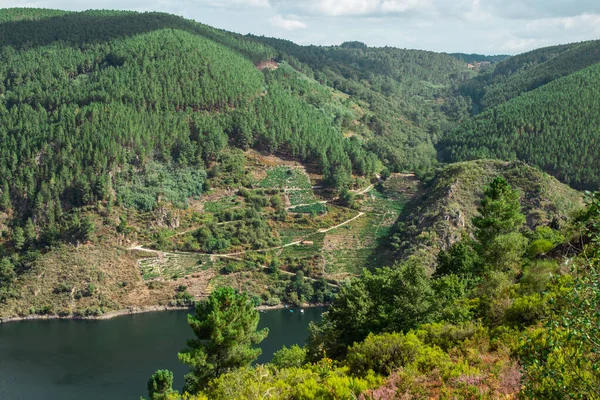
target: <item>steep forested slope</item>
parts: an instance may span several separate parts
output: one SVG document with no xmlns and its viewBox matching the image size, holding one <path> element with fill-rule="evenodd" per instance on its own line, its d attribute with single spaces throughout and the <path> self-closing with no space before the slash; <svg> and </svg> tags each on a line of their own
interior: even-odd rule
<svg viewBox="0 0 600 400">
<path fill-rule="evenodd" d="M 469 82 L 461 88 L 462 93 L 472 96 L 478 112 L 501 104 L 506 101 L 551 82 L 556 79 L 581 70 L 600 61 L 600 40 L 549 47 L 536 50 L 512 57 L 498 64 L 492 72 L 478 77 Z"/>
<path fill-rule="evenodd" d="M 450 161 L 469 160 L 481 158 L 519 159 L 538 166 L 556 176 L 562 181 L 579 188 L 597 189 L 600 184 L 600 158 L 597 148 L 598 139 L 600 135 L 600 105 L 597 94 L 600 84 L 600 63 L 557 80 L 489 110 L 462 124 L 460 128 L 445 138 L 441 144 L 443 159 Z"/>
<path fill-rule="evenodd" d="M 10 302 L 9 313 L 25 314 L 51 310 L 62 313 L 95 313 L 148 301 L 148 290 L 165 289 L 149 298 L 150 304 L 183 295 L 170 286 L 154 282 L 156 275 L 141 268 L 144 251 L 135 253 L 136 243 L 152 244 L 156 249 L 216 252 L 259 250 L 294 241 L 320 229 L 328 229 L 354 217 L 352 210 L 319 204 L 304 168 L 290 160 L 303 161 L 315 184 L 343 195 L 348 206 L 354 195 L 344 190 L 354 187 L 360 193 L 385 165 L 391 171 L 429 171 L 436 164 L 435 141 L 459 119 L 467 115 L 468 103 L 451 103 L 452 94 L 459 82 L 473 75 L 460 60 L 429 52 L 389 49 L 370 49 L 355 43 L 330 48 L 300 47 L 280 41 L 233 34 L 167 14 L 102 11 L 70 12 L 36 9 L 9 9 L 0 11 L 0 218 L 1 302 Z M 352 227 L 370 238 L 353 254 L 337 236 L 329 240 L 324 253 L 322 232 L 311 252 L 294 251 L 272 262 L 310 276 L 318 287 L 326 270 L 316 268 L 317 263 L 339 251 L 349 254 L 338 275 L 362 268 L 383 232 L 387 232 L 402 205 L 385 198 L 370 198 L 365 206 L 369 221 L 377 221 L 378 228 L 368 232 L 363 221 Z M 298 301 L 313 298 L 310 289 L 295 291 L 282 284 L 267 295 L 277 304 L 282 297 Z M 253 255 L 239 265 L 215 263 L 214 270 L 252 270 L 258 264 Z M 202 264 L 185 264 L 203 257 L 193 255 L 184 260 L 186 278 Z M 201 295 L 214 269 L 207 267 L 196 295 Z M 176 281 L 181 266 L 175 262 L 163 271 L 179 270 L 168 278 Z M 262 164 L 268 154 L 280 155 L 271 165 Z M 320 300 L 327 291 L 321 288 L 313 295 Z M 305 180 L 292 179 L 298 171 Z M 210 190 L 210 199 L 199 198 Z M 233 198 L 233 211 L 226 207 Z M 391 209 L 379 215 L 379 208 Z M 82 290 L 89 285 L 98 290 Z"/>
<path fill-rule="evenodd" d="M 14 20 L 0 24 L 3 63 L 0 68 L 2 122 L 0 167 L 5 211 L 11 209 L 23 220 L 32 217 L 38 228 L 54 227 L 55 216 L 41 214 L 62 214 L 61 208 L 70 208 L 108 199 L 114 186 L 127 179 L 128 169 L 137 169 L 152 159 L 180 169 L 192 166 L 201 169 L 218 159 L 220 152 L 228 142 L 241 147 L 264 146 L 273 151 L 288 151 L 295 156 L 318 162 L 328 182 L 337 187 L 347 186 L 353 168 L 349 152 L 362 173 L 373 172 L 373 161 L 357 141 L 346 144 L 335 118 L 320 111 L 302 98 L 279 73 L 268 79 L 251 61 L 268 60 L 274 52 L 257 43 L 169 15 L 113 12 L 62 13 L 37 10 L 10 10 L 4 12 Z M 42 18 L 36 22 L 26 18 Z"/>
<path fill-rule="evenodd" d="M 364 112 L 359 121 L 375 135 L 371 138 L 367 136 L 366 147 L 376 153 L 392 171 L 413 170 L 423 170 L 431 168 L 430 156 L 435 153 L 432 147 L 443 134 L 451 129 L 457 121 L 467 118 L 471 106 L 469 97 L 457 95 L 456 88 L 476 74 L 468 69 L 465 63 L 449 55 L 432 52 L 391 48 L 371 48 L 360 42 L 348 42 L 338 46 L 300 46 L 288 41 L 272 38 L 252 37 L 258 41 L 269 45 L 278 51 L 278 57 L 319 82 L 351 95 L 351 99 L 364 104 Z"/>
</svg>

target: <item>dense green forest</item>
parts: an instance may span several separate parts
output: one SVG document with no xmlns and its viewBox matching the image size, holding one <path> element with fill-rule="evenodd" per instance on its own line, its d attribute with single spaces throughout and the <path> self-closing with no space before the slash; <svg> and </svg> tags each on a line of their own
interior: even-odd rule
<svg viewBox="0 0 600 400">
<path fill-rule="evenodd" d="M 469 160 L 483 158 L 494 158 L 510 160 L 523 160 L 539 167 L 577 188 L 597 189 L 600 184 L 598 173 L 600 169 L 600 159 L 596 146 L 600 132 L 599 110 L 600 106 L 596 95 L 600 84 L 600 64 L 596 64 L 580 71 L 557 80 L 484 112 L 471 120 L 465 122 L 456 130 L 443 139 L 440 145 L 442 159 L 449 161 Z"/>
<path fill-rule="evenodd" d="M 363 117 L 364 122 L 376 135 L 366 144 L 394 170 L 421 168 L 433 151 L 430 146 L 434 143 L 457 122 L 467 117 L 471 105 L 469 97 L 455 96 L 457 88 L 475 75 L 468 70 L 465 63 L 449 55 L 431 52 L 391 48 L 370 48 L 359 42 L 350 42 L 331 47 L 301 46 L 285 40 L 257 37 L 254 39 L 271 46 L 278 51 L 278 57 L 287 61 L 295 68 L 319 81 L 364 102 L 370 112 Z"/>
<path fill-rule="evenodd" d="M 334 46 L 300 46 L 286 40 L 231 33 L 168 14 L 107 11 L 68 12 L 38 9 L 0 9 L 0 317 L 58 316 L 97 317 L 111 311 L 140 306 L 197 306 L 189 321 L 195 336 L 178 356 L 190 368 L 183 395 L 172 389 L 172 373 L 158 370 L 147 384 L 151 399 L 186 398 L 270 398 L 392 398 L 399 393 L 411 398 L 497 398 L 521 395 L 530 398 L 596 398 L 598 344 L 588 341 L 596 326 L 599 196 L 587 194 L 587 207 L 582 210 L 582 194 L 572 188 L 596 190 L 600 186 L 599 125 L 600 41 L 547 47 L 513 57 L 439 53 L 367 45 L 356 41 Z M 307 346 L 280 350 L 269 365 L 250 367 L 267 332 L 257 330 L 256 305 L 325 303 L 332 304 L 322 323 L 312 326 Z M 468 68 L 470 62 L 491 62 L 483 68 Z"/>
<path fill-rule="evenodd" d="M 69 236 L 62 220 L 63 211 L 101 201 L 120 201 L 122 188 L 151 161 L 166 164 L 172 180 L 190 166 L 200 171 L 219 159 L 222 151 L 228 143 L 242 148 L 262 147 L 318 163 L 328 183 L 337 188 L 348 186 L 353 169 L 360 174 L 375 173 L 376 157 L 356 141 L 345 140 L 341 133 L 342 119 L 324 112 L 304 99 L 308 94 L 299 77 L 283 72 L 261 73 L 252 62 L 271 58 L 273 51 L 260 44 L 169 15 L 96 12 L 65 14 L 35 10 L 2 11 L 14 19 L 0 25 L 2 32 L 1 101 L 2 115 L 0 168 L 2 179 L 2 210 L 13 211 L 15 224 L 21 224 L 31 218 L 43 243 L 52 243 L 56 236 Z M 310 93 L 314 101 L 324 102 L 329 93 Z M 185 195 L 199 195 L 203 188 L 198 187 L 188 193 L 186 188 L 176 185 Z M 131 199 L 126 204 L 152 203 L 153 199 Z M 149 195 L 132 193 L 127 198 Z"/>
<path fill-rule="evenodd" d="M 600 41 L 591 41 L 580 43 L 543 48 L 509 58 L 496 65 L 492 71 L 482 74 L 461 87 L 461 92 L 470 96 L 473 100 L 478 112 L 501 104 L 524 93 L 549 83 L 559 78 L 581 70 L 600 61 Z"/>
</svg>

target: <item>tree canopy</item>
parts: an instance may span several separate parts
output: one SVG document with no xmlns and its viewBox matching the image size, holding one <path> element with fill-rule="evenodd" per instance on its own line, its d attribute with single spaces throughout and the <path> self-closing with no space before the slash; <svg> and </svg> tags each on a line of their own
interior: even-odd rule
<svg viewBox="0 0 600 400">
<path fill-rule="evenodd" d="M 197 304 L 193 315 L 188 315 L 188 322 L 196 337 L 188 341 L 188 348 L 179 353 L 179 359 L 190 367 L 190 373 L 185 376 L 185 383 L 184 392 L 195 393 L 205 388 L 211 380 L 233 369 L 248 366 L 260 355 L 261 349 L 253 347 L 262 341 L 268 334 L 268 329 L 257 330 L 259 319 L 259 313 L 254 309 L 254 305 L 245 293 L 236 293 L 231 287 L 224 287 L 215 290 L 208 299 Z"/>
</svg>

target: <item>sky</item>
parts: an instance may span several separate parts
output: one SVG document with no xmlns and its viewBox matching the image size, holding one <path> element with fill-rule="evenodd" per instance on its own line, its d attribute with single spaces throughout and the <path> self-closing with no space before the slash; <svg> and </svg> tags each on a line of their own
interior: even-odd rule
<svg viewBox="0 0 600 400">
<path fill-rule="evenodd" d="M 488 54 L 517 54 L 540 47 L 600 38 L 600 0 L 92 0 L 0 0 L 0 7 L 35 7 L 71 10 L 102 9 L 116 9 L 142 11 L 161 11 L 183 16 L 212 26 L 244 34 L 249 33 L 287 39 L 302 44 L 328 45 L 357 40 L 372 46 L 389 46 L 447 52 L 458 52 Z"/>
</svg>

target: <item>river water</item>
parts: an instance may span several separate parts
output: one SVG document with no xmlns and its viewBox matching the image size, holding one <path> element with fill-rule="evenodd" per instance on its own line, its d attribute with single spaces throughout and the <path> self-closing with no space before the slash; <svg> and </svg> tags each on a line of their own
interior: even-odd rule
<svg viewBox="0 0 600 400">
<path fill-rule="evenodd" d="M 186 320 L 187 311 L 168 311 L 122 316 L 102 321 L 60 320 L 42 320 L 15 322 L 0 324 L 0 400 L 78 400 L 137 399 L 141 396 L 147 396 L 146 383 L 151 374 L 158 369 L 171 369 L 175 376 L 174 388 L 181 389 L 186 368 L 177 360 L 177 352 L 184 348 L 186 339 L 191 338 L 193 333 Z M 284 345 L 303 344 L 308 334 L 307 329 L 309 322 L 319 320 L 325 308 L 307 308 L 302 314 L 296 309 L 291 312 L 287 309 L 273 310 L 262 313 L 259 327 L 269 327 L 269 336 L 260 344 L 263 352 L 257 362 L 264 363 L 269 361 L 273 353 Z"/>
</svg>

